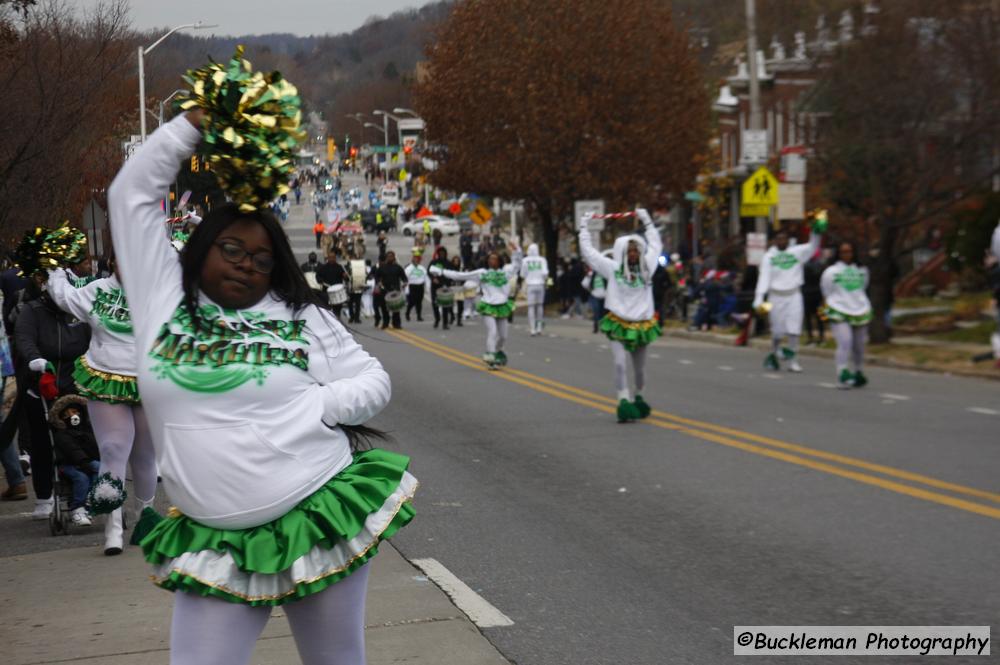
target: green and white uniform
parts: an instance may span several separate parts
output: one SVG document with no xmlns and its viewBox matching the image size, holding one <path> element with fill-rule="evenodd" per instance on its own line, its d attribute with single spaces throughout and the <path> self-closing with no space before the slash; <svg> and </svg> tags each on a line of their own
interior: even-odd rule
<svg viewBox="0 0 1000 665">
<path fill-rule="evenodd" d="M 780 338 L 786 335 L 798 337 L 802 330 L 804 309 L 801 288 L 804 282 L 804 266 L 820 247 L 821 236 L 813 232 L 808 243 L 797 245 L 790 245 L 783 251 L 772 245 L 764 255 L 760 268 L 756 289 L 754 304 L 755 309 L 763 303 L 765 296 L 771 304 L 770 321 L 772 337 Z"/>
<path fill-rule="evenodd" d="M 836 345 L 835 360 L 838 381 L 842 387 L 862 387 L 867 381 L 862 372 L 868 324 L 872 317 L 872 308 L 866 292 L 870 277 L 866 268 L 839 261 L 822 272 L 820 285 L 826 304 L 826 313 Z"/>
<path fill-rule="evenodd" d="M 202 134 L 180 115 L 154 133 L 125 164 L 110 189 L 109 200 L 117 260 L 134 316 L 138 371 L 164 487 L 177 509 L 141 542 L 147 559 L 154 565 L 154 579 L 161 587 L 257 605 L 274 605 L 316 593 L 350 574 L 375 554 L 377 543 L 411 520 L 416 480 L 407 472 L 408 458 L 378 449 L 354 455 L 341 425 L 363 424 L 383 409 L 390 399 L 390 379 L 379 362 L 360 347 L 330 312 L 310 305 L 298 311 L 271 293 L 247 310 L 227 310 L 200 293 L 195 321 L 183 303 L 181 264 L 162 228 L 161 199 L 181 165 L 194 152 Z"/>
<path fill-rule="evenodd" d="M 49 272 L 48 290 L 57 307 L 90 324 L 92 335 L 87 353 L 77 360 L 74 378 L 81 395 L 90 399 L 113 403 L 138 404 L 139 397 L 136 379 L 135 341 L 130 313 L 123 289 L 115 276 L 92 281 L 78 288 L 74 284 L 75 276 L 62 269 Z"/>
</svg>

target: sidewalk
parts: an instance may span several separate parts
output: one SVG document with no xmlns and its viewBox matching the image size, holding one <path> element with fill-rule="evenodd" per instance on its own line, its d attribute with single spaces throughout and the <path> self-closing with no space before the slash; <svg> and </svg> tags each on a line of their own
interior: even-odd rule
<svg viewBox="0 0 1000 665">
<path fill-rule="evenodd" d="M 1000 373 L 991 361 L 972 363 L 971 356 L 990 350 L 986 346 L 928 340 L 917 337 L 898 337 L 889 345 L 869 345 L 866 355 L 866 364 L 911 371 L 932 372 L 1000 381 Z M 765 336 L 752 338 L 748 347 L 735 347 L 736 333 L 710 331 L 712 332 L 691 331 L 679 326 L 670 326 L 669 321 L 662 337 L 652 344 L 663 347 L 672 338 L 753 350 L 760 353 L 762 358 L 770 350 L 770 340 Z M 569 337 L 591 339 L 590 319 L 561 319 L 553 308 L 546 308 L 547 331 Z M 800 355 L 833 359 L 834 349 L 803 345 L 799 349 Z M 524 317 L 523 302 L 520 298 L 516 303 L 520 310 L 517 316 Z"/>
<path fill-rule="evenodd" d="M 0 558 L 3 582 L 0 594 L 4 622 L 0 623 L 0 647 L 5 665 L 39 665 L 47 663 L 85 663 L 89 665 L 167 665 L 172 595 L 148 582 L 148 569 L 138 548 L 130 547 L 119 557 L 104 557 L 97 548 L 90 547 Z M 429 581 L 390 545 L 384 543 L 374 560 L 370 578 L 366 624 L 369 665 L 400 663 L 455 665 L 510 665 L 439 588 Z M 299 662 L 289 627 L 281 608 L 276 608 L 251 660 L 254 665 L 285 665 Z"/>
</svg>

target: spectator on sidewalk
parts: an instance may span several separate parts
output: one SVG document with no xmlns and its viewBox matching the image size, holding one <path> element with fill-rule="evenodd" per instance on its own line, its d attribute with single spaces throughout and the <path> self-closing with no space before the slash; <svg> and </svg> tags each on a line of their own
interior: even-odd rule
<svg viewBox="0 0 1000 665">
<path fill-rule="evenodd" d="M 50 410 L 49 423 L 52 427 L 56 458 L 59 464 L 59 470 L 72 484 L 72 496 L 69 503 L 69 509 L 72 523 L 77 526 L 88 526 L 93 523 L 85 505 L 85 500 L 100 472 L 100 457 L 97 442 L 87 417 L 87 400 L 77 395 L 66 395 L 55 402 Z"/>
<path fill-rule="evenodd" d="M 74 393 L 76 388 L 73 376 L 76 360 L 88 350 L 90 339 L 90 330 L 88 325 L 61 311 L 51 300 L 44 288 L 47 277 L 44 273 L 36 273 L 29 281 L 25 291 L 26 303 L 18 315 L 15 330 L 16 364 L 19 396 L 13 410 L 23 409 L 26 413 L 30 436 L 30 451 L 32 470 L 32 480 L 36 496 L 36 505 L 32 518 L 42 520 L 47 519 L 52 510 L 53 459 L 48 426 L 38 387 L 39 376 L 50 364 L 54 369 L 58 391 L 62 395 Z"/>
</svg>

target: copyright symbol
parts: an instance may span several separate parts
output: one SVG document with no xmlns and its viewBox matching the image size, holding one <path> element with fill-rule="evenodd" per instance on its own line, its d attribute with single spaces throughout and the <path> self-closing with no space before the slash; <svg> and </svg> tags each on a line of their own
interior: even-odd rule
<svg viewBox="0 0 1000 665">
<path fill-rule="evenodd" d="M 748 646 L 752 643 L 753 639 L 753 634 L 750 632 L 743 632 L 738 636 L 737 641 L 738 645 L 744 647 Z"/>
</svg>

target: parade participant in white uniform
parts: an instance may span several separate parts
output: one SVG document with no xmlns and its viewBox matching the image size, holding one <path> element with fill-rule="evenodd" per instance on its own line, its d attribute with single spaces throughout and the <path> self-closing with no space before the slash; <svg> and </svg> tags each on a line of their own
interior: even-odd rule
<svg viewBox="0 0 1000 665">
<path fill-rule="evenodd" d="M 548 264 L 545 258 L 540 256 L 537 244 L 533 243 L 528 246 L 526 257 L 522 261 L 520 272 L 520 277 L 524 280 L 526 287 L 528 322 L 530 334 L 533 336 L 541 334 L 544 324 L 544 309 L 545 289 L 549 273 Z"/>
<path fill-rule="evenodd" d="M 851 243 L 844 242 L 839 247 L 837 261 L 822 273 L 820 286 L 825 302 L 825 310 L 836 345 L 835 359 L 839 388 L 863 387 L 868 382 L 862 370 L 868 325 L 872 317 L 872 308 L 866 292 L 869 281 L 869 274 L 867 268 L 857 265 L 855 249 Z M 849 360 L 853 363 L 854 371 L 849 368 Z"/>
<path fill-rule="evenodd" d="M 282 227 L 267 208 L 276 187 L 288 186 L 273 170 L 288 163 L 297 138 L 298 97 L 294 87 L 279 78 L 253 76 L 239 49 L 234 60 L 187 73 L 194 90 L 180 103 L 187 112 L 159 128 L 125 164 L 109 190 L 110 215 L 120 275 L 132 309 L 141 390 L 164 486 L 175 507 L 140 543 L 158 586 L 176 592 L 170 638 L 171 664 L 246 664 L 275 604 L 284 607 L 302 662 L 364 664 L 364 611 L 368 563 L 379 543 L 410 520 L 416 481 L 407 471 L 408 458 L 379 449 L 358 451 L 363 437 L 372 433 L 362 425 L 384 408 L 390 397 L 390 379 L 378 361 L 361 348 L 306 284 Z M 160 200 L 201 141 L 212 147 L 213 171 L 234 202 L 212 209 L 190 238 L 180 262 L 161 230 Z M 244 107 L 237 118 L 226 100 L 245 98 L 246 86 L 267 85 L 266 105 Z M 239 155 L 221 136 L 235 131 L 254 132 Z"/>
<path fill-rule="evenodd" d="M 522 253 L 515 243 L 511 243 L 512 262 L 504 266 L 499 255 L 492 251 L 487 258 L 487 268 L 470 271 L 443 270 L 435 266 L 431 268 L 433 274 L 440 274 L 448 279 L 462 281 L 466 280 L 478 283 L 482 293 L 476 308 L 482 316 L 487 331 L 486 350 L 483 359 L 489 368 L 493 369 L 506 365 L 508 360 L 504 348 L 508 333 L 509 318 L 514 309 L 514 303 L 511 299 L 511 293 L 521 265 Z"/>
<path fill-rule="evenodd" d="M 819 248 L 823 230 L 817 222 L 812 229 L 809 242 L 805 244 L 790 246 L 788 233 L 780 230 L 775 237 L 775 244 L 768 249 L 761 262 L 753 306 L 756 311 L 761 307 L 766 297 L 771 307 L 769 317 L 772 339 L 772 352 L 765 358 L 764 367 L 774 370 L 780 369 L 778 354 L 780 349 L 785 360 L 789 361 L 788 370 L 795 372 L 803 371 L 796 357 L 803 323 L 803 300 L 801 289 L 804 282 L 804 266 Z M 781 342 L 787 336 L 787 346 L 782 349 Z"/>
<path fill-rule="evenodd" d="M 590 214 L 584 215 L 580 221 L 579 244 L 582 257 L 591 268 L 605 280 L 605 313 L 599 327 L 609 338 L 615 366 L 615 383 L 619 402 L 617 412 L 619 423 L 647 417 L 652 410 L 639 393 L 645 388 L 645 366 L 647 346 L 661 335 L 662 329 L 655 319 L 652 291 L 652 276 L 658 266 L 658 258 L 662 250 L 660 235 L 647 211 L 640 208 L 634 212 L 644 225 L 644 237 L 632 234 L 619 237 L 615 241 L 611 258 L 604 256 L 593 247 L 589 228 Z M 633 365 L 635 389 L 635 399 L 631 402 L 627 369 L 627 360 L 630 355 Z"/>
<path fill-rule="evenodd" d="M 72 286 L 72 274 L 60 268 L 49 272 L 48 290 L 53 300 L 59 308 L 90 324 L 92 333 L 88 352 L 76 361 L 74 379 L 79 393 L 88 400 L 88 413 L 100 453 L 100 470 L 86 503 L 91 514 L 106 514 L 104 554 L 109 555 L 121 554 L 123 547 L 123 526 L 122 505 L 126 499 L 125 482 L 127 462 L 131 464 L 134 489 L 140 510 L 152 506 L 157 483 L 156 461 L 148 426 L 140 401 L 136 378 L 136 363 L 133 330 L 129 308 L 117 276 L 96 280 L 80 288 Z M 133 536 L 136 543 L 144 534 L 145 527 L 136 529 Z"/>
<path fill-rule="evenodd" d="M 407 280 L 407 303 L 405 316 L 409 322 L 411 310 L 416 309 L 417 321 L 422 321 L 422 309 L 426 286 L 429 282 L 428 271 L 422 264 L 422 250 L 415 248 L 412 254 L 411 262 L 404 270 Z"/>
</svg>

